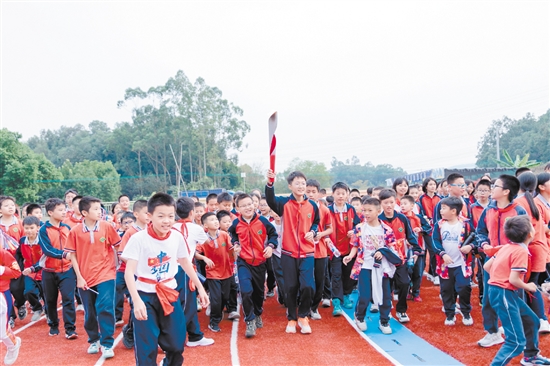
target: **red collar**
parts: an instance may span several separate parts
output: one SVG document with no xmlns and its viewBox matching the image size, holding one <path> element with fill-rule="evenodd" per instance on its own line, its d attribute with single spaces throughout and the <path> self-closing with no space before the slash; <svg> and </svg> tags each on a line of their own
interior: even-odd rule
<svg viewBox="0 0 550 366">
<path fill-rule="evenodd" d="M 168 239 L 170 237 L 171 231 L 169 231 L 165 237 L 159 237 L 157 233 L 155 231 L 153 227 L 152 223 L 149 223 L 147 227 L 147 231 L 148 235 L 149 235 L 155 239 L 161 241 Z"/>
</svg>

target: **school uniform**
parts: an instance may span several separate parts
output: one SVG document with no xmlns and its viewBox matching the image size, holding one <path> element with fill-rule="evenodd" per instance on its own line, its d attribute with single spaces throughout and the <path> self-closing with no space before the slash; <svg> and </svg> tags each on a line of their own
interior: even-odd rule
<svg viewBox="0 0 550 366">
<path fill-rule="evenodd" d="M 208 283 L 210 298 L 210 323 L 216 325 L 220 323 L 223 317 L 223 308 L 229 301 L 232 286 L 235 281 L 233 273 L 233 246 L 228 234 L 224 231 L 218 230 L 215 237 L 211 237 L 207 234 L 209 239 L 206 243 L 198 245 L 196 251 L 202 254 L 214 262 L 214 268 L 206 268 L 206 276 Z M 231 312 L 237 309 L 230 309 Z"/>
<path fill-rule="evenodd" d="M 540 325 L 539 318 L 518 295 L 517 290 L 509 281 L 511 270 L 523 273 L 527 272 L 529 253 L 526 244 L 504 244 L 496 254 L 491 267 L 486 298 L 498 316 L 504 329 L 505 340 L 503 345 L 494 357 L 491 365 L 505 365 L 515 357 L 523 352 L 525 357 L 533 357 L 539 353 L 538 342 L 538 332 Z"/>
<path fill-rule="evenodd" d="M 440 195 L 435 194 L 431 197 L 426 194 L 422 194 L 419 198 L 418 202 L 420 207 L 420 215 L 426 218 L 429 222 L 433 230 L 434 221 L 433 220 L 433 215 L 435 207 L 441 199 Z M 429 274 L 433 276 L 436 275 L 436 258 L 432 243 L 430 242 L 425 246 L 429 253 L 429 259 L 430 263 L 429 268 Z"/>
<path fill-rule="evenodd" d="M 331 273 L 332 299 L 339 299 L 342 304 L 344 303 L 344 298 L 351 294 L 357 282 L 350 277 L 355 258 L 346 266 L 342 263 L 343 257 L 351 252 L 351 246 L 350 239 L 346 234 L 361 222 L 353 207 L 346 203 L 341 211 L 333 203 L 328 207 L 331 217 L 333 232 L 330 236 L 331 241 L 340 252 L 342 256 L 338 257 L 331 255 L 330 261 Z"/>
<path fill-rule="evenodd" d="M 325 236 L 315 243 L 314 262 L 315 292 L 313 297 L 311 311 L 316 312 L 323 296 L 325 278 L 328 262 L 328 249 Z M 327 228 L 332 226 L 332 218 L 329 209 L 323 205 L 318 205 L 320 221 L 319 222 L 319 231 L 325 231 Z"/>
<path fill-rule="evenodd" d="M 189 258 L 182 235 L 175 230 L 171 230 L 164 238 L 159 238 L 154 231 L 150 223 L 148 228 L 132 235 L 121 256 L 125 260 L 137 260 L 136 275 L 136 288 L 141 299 L 145 303 L 147 314 L 147 320 L 140 320 L 134 319 L 134 332 L 136 365 L 157 366 L 156 362 L 159 345 L 165 353 L 164 366 L 182 365 L 185 337 L 185 319 L 178 292 L 176 288 L 178 284 L 175 278 L 179 268 L 178 259 Z"/>
<path fill-rule="evenodd" d="M 20 239 L 18 251 L 24 260 L 22 269 L 29 268 L 31 269 L 31 274 L 24 276 L 24 281 L 25 285 L 24 296 L 29 303 L 33 312 L 41 311 L 44 309 L 39 299 L 44 299 L 42 287 L 42 269 L 39 264 L 40 259 L 42 256 L 42 251 L 39 244 L 38 235 L 34 241 L 30 241 L 26 236 Z"/>
<path fill-rule="evenodd" d="M 281 263 L 282 232 L 282 224 L 277 224 L 274 222 L 272 222 L 277 234 L 277 247 L 273 250 L 273 254 L 271 258 L 271 263 L 273 272 L 277 283 L 278 299 L 279 304 L 285 305 L 284 280 L 283 271 Z"/>
<path fill-rule="evenodd" d="M 484 244 L 488 244 L 495 247 L 505 244 L 510 240 L 505 236 L 504 228 L 505 221 L 509 218 L 521 215 L 526 215 L 527 213 L 522 207 L 513 202 L 504 208 L 498 208 L 496 201 L 491 201 L 480 217 L 476 231 L 476 245 L 481 251 Z M 483 326 L 486 331 L 491 334 L 497 333 L 498 329 L 498 320 L 497 315 L 490 303 L 488 296 L 483 296 L 482 303 Z M 487 284 L 490 278 L 490 274 L 484 270 L 484 288 L 487 288 Z M 484 253 L 488 257 L 493 255 L 495 251 L 494 249 Z"/>
<path fill-rule="evenodd" d="M 66 224 L 60 223 L 59 227 L 54 226 L 48 221 L 39 229 L 39 243 L 43 253 L 40 263 L 42 269 L 42 283 L 46 305 L 46 309 L 49 321 L 48 325 L 53 329 L 57 329 L 59 324 L 57 309 L 58 292 L 61 293 L 63 311 L 62 309 L 65 332 L 68 333 L 75 331 L 75 322 L 76 318 L 74 301 L 76 284 L 76 276 L 71 263 L 66 257 L 68 253 L 65 249 L 70 228 Z"/>
<path fill-rule="evenodd" d="M 89 228 L 83 223 L 76 225 L 69 233 L 65 250 L 76 254 L 81 275 L 86 282 L 88 288 L 94 290 L 97 294 L 89 290 L 79 289 L 81 297 L 85 310 L 85 318 L 84 327 L 88 335 L 88 343 L 100 342 L 100 345 L 106 348 L 112 348 L 114 343 L 115 313 L 116 264 L 117 260 L 116 251 L 113 247 L 118 246 L 120 242 L 119 235 L 110 223 L 101 220 L 96 222 L 93 228 Z"/>
<path fill-rule="evenodd" d="M 13 305 L 10 316 L 14 320 L 16 317 L 15 308 L 19 309 L 24 307 L 26 299 L 24 295 L 25 287 L 25 281 L 22 275 L 10 281 L 10 291 L 14 299 Z M 0 230 L 12 238 L 18 243 L 24 235 L 24 229 L 21 221 L 14 215 L 10 224 L 4 224 L 0 218 Z M 23 259 L 15 248 L 9 252 L 14 256 L 20 267 L 23 266 Z"/>
<path fill-rule="evenodd" d="M 61 222 L 65 224 L 68 226 L 72 229 L 73 228 L 79 224 L 82 223 L 82 217 L 79 219 L 74 216 L 74 213 L 70 214 L 70 215 L 67 213 L 66 219 Z"/>
<path fill-rule="evenodd" d="M 412 270 L 411 278 L 412 284 L 411 292 L 413 297 L 420 297 L 420 288 L 423 276 L 425 265 L 425 252 L 428 247 L 433 245 L 431 237 L 432 228 L 428 221 L 422 216 L 411 211 L 405 215 L 409 221 L 412 229 L 419 228 L 421 229 L 417 236 L 418 244 L 423 254 L 418 254 L 417 259 Z"/>
<path fill-rule="evenodd" d="M 250 221 L 246 220 L 242 216 L 238 219 L 234 220 L 228 232 L 231 236 L 231 241 L 233 245 L 239 245 L 241 249 L 237 262 L 237 269 L 242 300 L 243 311 L 245 315 L 245 321 L 251 321 L 263 314 L 264 286 L 267 269 L 266 259 L 263 253 L 267 245 L 273 249 L 277 247 L 277 234 L 272 224 L 264 217 L 254 214 Z"/>
<path fill-rule="evenodd" d="M 312 231 L 314 236 L 318 233 L 319 213 L 318 206 L 304 195 L 303 201 L 298 202 L 293 194 L 288 197 L 276 196 L 273 186 L 266 185 L 265 191 L 266 195 L 266 200 L 271 209 L 281 217 L 283 224 L 283 230 L 281 263 L 283 271 L 287 311 L 287 317 L 289 321 L 296 321 L 297 317 L 304 318 L 308 316 L 310 312 L 315 285 L 314 278 L 314 243 L 306 240 L 305 235 Z M 274 235 L 273 244 L 276 247 L 276 235 Z M 300 301 L 298 305 L 298 292 L 300 296 Z"/>
<path fill-rule="evenodd" d="M 18 263 L 10 252 L 0 247 L 0 325 L 1 333 L 0 341 L 5 344 L 5 346 L 11 349 L 16 346 L 16 338 L 9 324 L 8 320 L 13 307 L 12 298 L 9 288 L 10 281 L 21 276 L 21 271 Z"/>
<path fill-rule="evenodd" d="M 124 304 L 124 299 L 126 295 L 130 299 L 130 303 L 131 309 L 133 309 L 131 299 L 128 292 L 126 282 L 124 276 L 126 267 L 126 263 L 124 261 L 120 261 L 120 264 L 116 273 L 116 284 L 115 307 L 115 321 L 122 320 L 123 316 Z M 128 242 L 132 235 L 145 229 L 140 227 L 135 223 L 128 228 L 121 239 L 120 244 L 117 249 L 117 255 L 120 257 Z M 130 311 L 129 321 L 128 322 L 129 327 L 132 327 L 132 316 Z"/>
</svg>

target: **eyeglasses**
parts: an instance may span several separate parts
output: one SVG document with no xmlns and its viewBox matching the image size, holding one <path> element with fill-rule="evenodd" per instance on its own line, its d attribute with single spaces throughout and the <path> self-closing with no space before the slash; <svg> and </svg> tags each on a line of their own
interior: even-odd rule
<svg viewBox="0 0 550 366">
<path fill-rule="evenodd" d="M 499 188 L 504 189 L 504 187 L 499 185 L 493 184 L 491 185 L 491 189 L 494 189 L 498 187 Z"/>
<path fill-rule="evenodd" d="M 466 188 L 466 184 L 450 184 L 450 186 L 462 188 Z"/>
<path fill-rule="evenodd" d="M 135 221 L 123 221 L 122 224 L 127 225 L 131 224 Z"/>
</svg>

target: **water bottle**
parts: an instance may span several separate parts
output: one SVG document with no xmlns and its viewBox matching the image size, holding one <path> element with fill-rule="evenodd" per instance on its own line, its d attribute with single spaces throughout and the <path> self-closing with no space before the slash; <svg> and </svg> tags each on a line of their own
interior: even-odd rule
<svg viewBox="0 0 550 366">
<path fill-rule="evenodd" d="M 415 263 L 414 262 L 413 253 L 412 249 L 409 249 L 408 254 L 407 263 L 406 261 L 407 268 L 409 273 L 412 273 L 414 266 Z"/>
<path fill-rule="evenodd" d="M 330 240 L 328 243 L 328 246 L 330 250 L 331 250 L 335 258 L 336 256 L 337 258 L 341 256 L 341 254 L 337 248 L 334 245 Z"/>
</svg>

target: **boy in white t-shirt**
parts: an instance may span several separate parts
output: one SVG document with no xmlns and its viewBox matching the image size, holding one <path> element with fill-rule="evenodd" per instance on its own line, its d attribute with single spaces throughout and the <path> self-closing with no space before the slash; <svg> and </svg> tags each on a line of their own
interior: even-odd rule
<svg viewBox="0 0 550 366">
<path fill-rule="evenodd" d="M 357 258 L 351 272 L 351 278 L 358 279 L 358 299 L 355 311 L 355 322 L 360 331 L 367 331 L 367 325 L 364 319 L 371 300 L 379 306 L 380 314 L 379 329 L 385 334 L 392 334 L 389 324 L 391 305 L 391 295 L 390 280 L 395 271 L 395 267 L 384 257 L 393 251 L 396 261 L 401 262 L 395 250 L 395 237 L 392 229 L 378 218 L 380 211 L 380 200 L 368 196 L 362 199 L 362 212 L 364 221 L 355 227 L 351 240 L 352 248 L 349 254 L 343 258 L 343 264 L 348 265 L 357 254 Z"/>
<path fill-rule="evenodd" d="M 433 243 L 435 252 L 437 256 L 437 267 L 436 271 L 440 278 L 440 291 L 446 316 L 445 325 L 452 326 L 456 321 L 455 311 L 456 305 L 456 295 L 459 295 L 460 309 L 463 316 L 463 324 L 467 326 L 473 325 L 473 320 L 470 314 L 471 308 L 470 299 L 472 291 L 470 277 L 472 273 L 471 265 L 472 259 L 470 253 L 473 248 L 473 244 L 463 245 L 465 241 L 473 230 L 470 221 L 459 215 L 462 210 L 463 204 L 462 198 L 454 197 L 447 197 L 440 201 L 439 207 L 442 219 L 435 223 L 433 231 Z"/>
<path fill-rule="evenodd" d="M 140 231 L 131 237 L 121 256 L 126 261 L 125 280 L 133 302 L 134 314 L 135 356 L 137 365 L 157 365 L 158 345 L 165 353 L 164 365 L 182 365 L 185 335 L 181 330 L 181 325 L 184 321 L 184 314 L 181 305 L 175 277 L 178 271 L 178 262 L 199 291 L 199 298 L 204 307 L 208 305 L 208 297 L 197 276 L 189 259 L 189 255 L 183 238 L 172 226 L 175 220 L 175 201 L 169 194 L 157 193 L 148 201 L 148 215 L 151 221 L 146 230 Z"/>
</svg>

